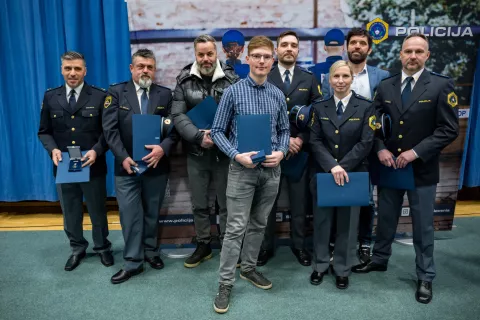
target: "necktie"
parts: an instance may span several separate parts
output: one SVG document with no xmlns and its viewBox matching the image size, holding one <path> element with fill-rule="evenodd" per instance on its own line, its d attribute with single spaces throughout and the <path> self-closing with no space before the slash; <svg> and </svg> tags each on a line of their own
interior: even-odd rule
<svg viewBox="0 0 480 320">
<path fill-rule="evenodd" d="M 74 108 L 76 104 L 75 94 L 75 90 L 73 88 L 70 92 L 69 103 L 69 107 L 72 112 L 73 112 Z"/>
<path fill-rule="evenodd" d="M 147 89 L 142 87 L 143 91 L 141 98 L 141 113 L 143 114 L 147 114 L 148 110 L 148 102 Z"/>
<path fill-rule="evenodd" d="M 406 108 L 410 98 L 412 90 L 411 89 L 411 82 L 413 79 L 413 77 L 408 77 L 404 80 L 406 81 L 406 85 L 405 88 L 404 88 L 401 96 L 402 100 L 402 108 L 404 109 Z"/>
<path fill-rule="evenodd" d="M 343 109 L 343 105 L 342 101 L 339 101 L 338 105 L 337 106 L 337 119 L 340 120 L 341 120 L 342 117 L 344 112 Z"/>
<path fill-rule="evenodd" d="M 289 70 L 286 70 L 284 74 L 285 74 L 284 86 L 285 86 L 286 91 L 288 91 L 291 83 L 290 78 L 289 76 L 290 72 Z"/>
</svg>

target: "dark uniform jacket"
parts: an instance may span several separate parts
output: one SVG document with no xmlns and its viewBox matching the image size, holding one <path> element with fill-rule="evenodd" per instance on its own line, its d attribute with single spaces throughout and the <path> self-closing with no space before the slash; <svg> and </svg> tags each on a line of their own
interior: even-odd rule
<svg viewBox="0 0 480 320">
<path fill-rule="evenodd" d="M 120 176 L 124 176 L 129 174 L 122 168 L 122 162 L 127 158 L 133 156 L 132 121 L 133 114 L 141 114 L 141 111 L 134 83 L 132 79 L 130 81 L 112 85 L 110 86 L 104 106 L 103 127 L 106 140 L 115 157 L 115 175 Z M 171 109 L 172 97 L 171 90 L 153 83 L 150 87 L 149 94 L 148 114 L 159 115 L 166 118 L 169 114 Z M 170 168 L 169 163 L 168 156 L 172 147 L 178 139 L 177 133 L 173 129 L 166 138 L 162 138 L 160 145 L 164 151 L 165 155 L 159 161 L 156 168 L 151 167 L 143 175 L 157 175 L 169 172 Z"/>
<path fill-rule="evenodd" d="M 273 66 L 268 76 L 268 81 L 278 87 L 285 95 L 287 106 L 287 110 L 289 111 L 296 105 L 303 105 L 307 106 L 313 103 L 314 100 L 320 100 L 322 97 L 322 93 L 320 87 L 312 73 L 295 65 L 293 78 L 288 91 L 286 90 L 277 64 L 276 66 Z M 305 130 L 301 133 L 294 124 L 290 123 L 290 136 L 294 138 L 299 136 L 303 141 L 305 146 L 307 146 L 309 138 L 309 130 Z"/>
<path fill-rule="evenodd" d="M 314 103 L 314 115 L 310 124 L 311 133 L 310 138 L 310 146 L 315 162 L 315 169 L 317 173 L 328 173 L 333 167 L 340 165 L 346 172 L 364 172 L 368 171 L 368 166 L 366 158 L 370 151 L 373 145 L 375 128 L 375 115 L 372 102 L 356 94 L 352 90 L 352 95 L 341 120 L 337 120 L 336 107 L 333 95 L 330 99 Z"/>
<path fill-rule="evenodd" d="M 186 148 L 187 152 L 198 155 L 202 154 L 204 149 L 201 146 L 204 134 L 194 125 L 186 113 L 202 101 L 208 96 L 213 96 L 218 105 L 225 89 L 234 83 L 239 79 L 232 67 L 219 61 L 219 65 L 225 76 L 218 79 L 212 79 L 212 87 L 209 93 L 204 86 L 204 81 L 197 74 L 191 74 L 192 63 L 183 68 L 177 78 L 177 84 L 174 93 L 172 112 L 175 128 L 180 135 L 186 142 Z M 224 154 L 219 151 L 219 154 Z"/>
<path fill-rule="evenodd" d="M 52 89 L 47 90 L 45 93 L 41 112 L 40 123 L 38 134 L 40 140 L 51 157 L 52 149 L 58 149 L 63 152 L 67 152 L 67 146 L 79 146 L 82 151 L 94 150 L 97 154 L 96 162 L 91 166 L 90 173 L 90 177 L 105 175 L 107 172 L 105 153 L 108 149 L 102 130 L 102 114 L 103 106 L 106 95 L 106 91 L 84 83 L 84 85 L 76 103 L 74 110 L 71 110 L 67 99 L 66 89 L 65 85 Z M 54 166 L 54 175 L 56 175 L 56 166 Z M 69 159 L 61 159 L 66 162 Z"/>
<path fill-rule="evenodd" d="M 436 185 L 439 181 L 439 154 L 448 145 L 455 140 L 459 133 L 457 100 L 452 79 L 424 70 L 415 84 L 410 97 L 410 101 L 406 108 L 402 108 L 401 91 L 401 73 L 393 76 L 382 81 L 378 87 L 374 101 L 374 105 L 378 115 L 385 113 L 390 115 L 392 122 L 392 129 L 391 138 L 385 142 L 379 138 L 375 138 L 375 152 L 387 148 L 394 156 L 398 156 L 404 151 L 413 149 L 420 157 L 412 162 L 416 186 Z"/>
</svg>

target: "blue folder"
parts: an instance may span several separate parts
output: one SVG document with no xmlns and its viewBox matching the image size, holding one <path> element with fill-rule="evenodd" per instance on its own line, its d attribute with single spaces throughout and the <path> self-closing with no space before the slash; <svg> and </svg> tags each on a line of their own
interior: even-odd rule
<svg viewBox="0 0 480 320">
<path fill-rule="evenodd" d="M 136 175 L 136 176 L 140 176 L 141 175 L 146 171 L 149 169 L 147 163 L 143 161 L 136 161 L 137 165 L 138 166 L 131 166 L 131 168 Z"/>
<path fill-rule="evenodd" d="M 294 155 L 290 156 L 288 160 L 284 159 L 281 163 L 281 168 L 282 174 L 288 177 L 294 181 L 299 181 L 301 178 L 308 161 L 308 153 L 304 152 L 305 151 L 301 151 Z"/>
<path fill-rule="evenodd" d="M 382 187 L 387 188 L 405 190 L 415 190 L 415 184 L 412 164 L 410 163 L 404 168 L 399 169 L 395 169 L 392 167 L 388 167 L 381 164 L 378 167 L 378 187 Z"/>
<path fill-rule="evenodd" d="M 370 198 L 369 194 L 370 190 L 369 185 L 369 176 L 368 172 L 348 172 L 349 179 L 349 183 L 345 183 L 344 186 L 338 186 L 335 182 L 333 175 L 330 173 L 319 173 L 316 175 L 317 183 L 317 206 L 322 207 L 333 207 L 356 206 L 368 206 Z"/>
<path fill-rule="evenodd" d="M 157 115 L 141 114 L 134 114 L 132 118 L 133 151 L 133 160 L 135 161 L 140 160 L 151 152 L 151 150 L 145 148 L 145 145 L 159 145 L 161 140 L 161 116 Z"/>
<path fill-rule="evenodd" d="M 68 152 L 62 152 L 62 161 L 60 161 L 57 168 L 56 179 L 55 184 L 69 183 L 73 183 L 88 182 L 90 181 L 90 166 L 83 167 L 81 171 L 72 172 L 68 171 L 69 169 L 69 164 L 70 160 Z M 82 157 L 88 152 L 86 151 L 82 151 Z"/>
<path fill-rule="evenodd" d="M 272 155 L 271 136 L 270 114 L 255 114 L 253 115 L 236 115 L 237 134 L 238 146 L 237 150 L 241 153 L 264 150 L 265 155 Z"/>
<path fill-rule="evenodd" d="M 186 114 L 190 119 L 195 126 L 199 129 L 210 129 L 213 123 L 216 112 L 218 107 L 216 102 L 214 98 L 208 95 L 203 101 L 198 104 L 193 108 L 186 113 Z"/>
</svg>

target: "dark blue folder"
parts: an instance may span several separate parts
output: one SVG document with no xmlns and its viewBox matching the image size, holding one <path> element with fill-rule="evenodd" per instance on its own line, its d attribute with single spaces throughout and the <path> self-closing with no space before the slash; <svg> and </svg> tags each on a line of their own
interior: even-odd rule
<svg viewBox="0 0 480 320">
<path fill-rule="evenodd" d="M 257 115 L 236 115 L 237 134 L 238 146 L 237 150 L 241 153 L 264 150 L 265 155 L 272 155 L 271 137 L 270 114 L 259 114 Z"/>
<path fill-rule="evenodd" d="M 356 206 L 368 206 L 370 197 L 369 194 L 370 189 L 369 186 L 369 176 L 368 172 L 348 172 L 349 179 L 349 183 L 345 183 L 344 186 L 338 186 L 335 182 L 332 173 L 319 173 L 316 175 L 317 181 L 317 205 L 320 207 L 333 207 Z"/>
<path fill-rule="evenodd" d="M 145 148 L 145 145 L 159 145 L 161 140 L 161 116 L 157 115 L 139 114 L 134 114 L 132 118 L 133 149 L 133 160 L 135 161 L 140 160 L 151 152 L 151 150 Z"/>
<path fill-rule="evenodd" d="M 138 176 L 142 175 L 143 173 L 149 169 L 147 163 L 143 161 L 136 161 L 137 165 L 138 166 L 131 166 L 132 171 Z"/>
<path fill-rule="evenodd" d="M 62 161 L 60 161 L 57 168 L 56 179 L 56 184 L 68 183 L 72 183 L 89 182 L 90 180 L 90 166 L 83 167 L 81 171 L 69 172 L 69 164 L 70 160 L 68 152 L 62 152 Z M 82 151 L 82 157 L 88 152 L 86 151 Z"/>
<path fill-rule="evenodd" d="M 282 160 L 281 164 L 281 168 L 282 174 L 288 177 L 294 181 L 299 181 L 301 178 L 308 161 L 308 153 L 304 152 L 305 151 L 301 151 L 294 155 L 290 156 L 288 160 Z"/>
<path fill-rule="evenodd" d="M 381 164 L 378 167 L 378 187 L 382 187 L 387 188 L 405 190 L 415 190 L 415 184 L 412 164 L 410 163 L 404 168 L 399 169 L 395 169 L 392 167 L 388 167 Z"/>
<path fill-rule="evenodd" d="M 203 101 L 198 104 L 193 108 L 186 113 L 186 114 L 190 119 L 195 126 L 199 129 L 210 129 L 213 123 L 216 112 L 218 107 L 216 102 L 213 97 L 207 96 Z"/>
</svg>

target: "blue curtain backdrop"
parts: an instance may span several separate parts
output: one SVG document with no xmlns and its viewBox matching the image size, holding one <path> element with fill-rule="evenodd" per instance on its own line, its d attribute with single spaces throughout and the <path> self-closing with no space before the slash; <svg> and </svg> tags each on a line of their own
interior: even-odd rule
<svg viewBox="0 0 480 320">
<path fill-rule="evenodd" d="M 41 104 L 45 90 L 62 85 L 63 81 L 60 71 L 60 57 L 66 50 L 77 50 L 85 55 L 87 66 L 86 82 L 105 88 L 112 83 L 130 79 L 129 65 L 131 56 L 128 24 L 127 3 L 123 0 L 0 0 L 1 7 L 0 16 L 0 60 L 2 64 L 0 71 L 0 148 L 0 201 L 44 200 L 53 201 L 57 199 L 52 170 L 52 162 L 37 137 Z M 108 195 L 114 195 L 113 180 L 113 172 L 109 172 L 107 182 Z M 107 158 L 109 167 L 113 169 L 113 158 L 110 152 Z"/>
<path fill-rule="evenodd" d="M 459 190 L 462 186 L 473 187 L 480 186 L 480 127 L 478 123 L 480 116 L 480 46 L 477 52 L 477 61 L 473 87 L 471 101 L 467 132 L 465 140 L 462 164 L 460 173 Z"/>
</svg>

